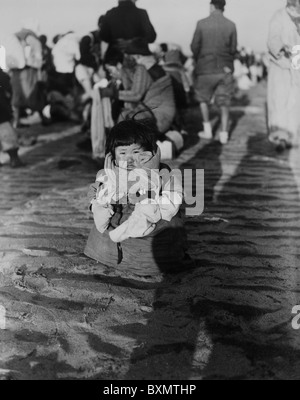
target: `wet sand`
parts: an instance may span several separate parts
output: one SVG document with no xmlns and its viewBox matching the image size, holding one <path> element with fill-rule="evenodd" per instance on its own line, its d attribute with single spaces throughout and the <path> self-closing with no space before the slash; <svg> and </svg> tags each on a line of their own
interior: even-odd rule
<svg viewBox="0 0 300 400">
<path fill-rule="evenodd" d="M 28 166 L 21 170 L 11 170 L 6 166 L 0 168 L 0 305 L 6 309 L 6 329 L 0 329 L 0 378 L 5 379 L 107 379 L 111 380 L 130 379 L 144 380 L 221 379 L 300 379 L 300 333 L 292 328 L 292 308 L 300 303 L 299 266 L 300 209 L 299 196 L 300 172 L 299 149 L 279 156 L 267 141 L 265 114 L 265 83 L 249 92 L 249 102 L 233 107 L 233 131 L 231 141 L 225 148 L 215 142 L 199 142 L 196 134 L 202 124 L 196 107 L 187 113 L 189 144 L 184 152 L 171 164 L 175 167 L 205 169 L 205 210 L 203 215 L 186 219 L 190 255 L 195 261 L 195 269 L 168 276 L 159 275 L 148 279 L 121 271 L 113 271 L 85 257 L 83 251 L 92 223 L 86 200 L 88 185 L 93 181 L 98 168 L 87 153 L 79 151 L 75 145 L 81 137 L 72 126 L 52 126 L 41 132 L 37 128 L 33 131 L 40 134 L 38 143 L 23 151 Z"/>
</svg>

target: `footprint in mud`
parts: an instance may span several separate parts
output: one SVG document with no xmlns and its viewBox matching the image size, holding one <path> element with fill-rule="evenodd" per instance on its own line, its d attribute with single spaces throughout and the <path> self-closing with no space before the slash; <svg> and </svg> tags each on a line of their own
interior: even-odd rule
<svg viewBox="0 0 300 400">
<path fill-rule="evenodd" d="M 15 271 L 16 278 L 15 276 L 14 283 L 15 287 L 16 287 L 22 290 L 26 290 L 32 293 L 38 292 L 42 291 L 50 286 L 46 275 L 38 272 L 34 273 L 27 273 L 26 270 L 26 266 L 23 266 L 19 268 Z"/>
</svg>

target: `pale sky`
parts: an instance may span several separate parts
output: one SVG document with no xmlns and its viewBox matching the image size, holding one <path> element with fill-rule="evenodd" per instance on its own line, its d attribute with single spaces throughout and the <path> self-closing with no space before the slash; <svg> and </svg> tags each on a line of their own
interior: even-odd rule
<svg viewBox="0 0 300 400">
<path fill-rule="evenodd" d="M 0 0 L 0 46 L 2 37 L 8 33 L 12 33 L 20 29 L 23 20 L 30 18 L 38 20 L 40 25 L 40 33 L 46 34 L 51 41 L 54 35 L 72 30 L 81 35 L 96 28 L 97 18 L 109 9 L 117 5 L 118 0 Z M 138 0 L 137 5 L 138 7 L 147 9 L 151 20 L 158 34 L 157 42 L 170 42 L 180 44 L 186 53 L 190 53 L 190 45 L 195 29 L 197 21 L 208 16 L 210 0 Z M 269 20 L 276 10 L 285 6 L 287 0 L 228 0 L 225 15 L 236 23 L 238 29 L 239 45 L 253 48 L 257 51 L 265 51 Z"/>
</svg>

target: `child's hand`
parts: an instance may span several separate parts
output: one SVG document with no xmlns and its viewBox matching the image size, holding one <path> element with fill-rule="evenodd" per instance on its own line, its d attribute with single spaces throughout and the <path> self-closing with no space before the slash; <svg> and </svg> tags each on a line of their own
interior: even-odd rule
<svg viewBox="0 0 300 400">
<path fill-rule="evenodd" d="M 137 204 L 150 197 L 153 199 L 157 199 L 159 196 L 161 183 L 160 182 L 160 177 L 158 172 L 152 169 L 146 170 L 141 168 L 139 169 L 135 169 L 130 175 L 130 179 L 131 181 L 129 187 L 129 202 L 132 204 Z"/>
<path fill-rule="evenodd" d="M 88 197 L 90 203 L 92 203 L 92 201 L 96 199 L 97 193 L 99 187 L 99 183 L 96 182 L 91 185 L 90 185 L 87 197 Z"/>
<path fill-rule="evenodd" d="M 111 154 L 109 154 L 106 156 L 104 168 L 105 170 L 105 174 L 107 178 L 106 182 L 104 182 L 103 187 L 103 193 L 107 193 L 106 195 L 110 200 L 118 201 L 122 199 L 127 193 L 128 187 L 127 182 L 128 174 L 127 170 L 117 167 L 115 163 Z"/>
<path fill-rule="evenodd" d="M 107 228 L 108 228 L 110 221 L 111 218 L 114 213 L 111 208 L 112 207 L 104 207 L 96 203 L 93 203 L 92 207 L 92 211 L 94 216 L 94 221 L 97 229 L 100 233 L 104 233 Z"/>
<path fill-rule="evenodd" d="M 114 161 L 112 156 L 110 152 L 106 157 L 105 160 L 104 167 L 105 173 L 107 176 L 111 184 L 115 187 L 116 187 L 117 181 L 117 168 Z"/>
<path fill-rule="evenodd" d="M 145 152 L 140 153 L 138 161 L 139 166 L 137 166 L 142 168 L 146 163 L 147 163 L 154 157 L 152 153 L 153 152 L 147 151 L 143 151 Z"/>
<path fill-rule="evenodd" d="M 116 99 L 118 98 L 118 91 L 116 86 L 112 84 L 105 88 L 100 88 L 101 97 L 103 98 L 107 98 Z"/>
<path fill-rule="evenodd" d="M 141 189 L 139 191 L 135 193 L 133 192 L 129 192 L 128 199 L 129 203 L 135 205 L 149 198 L 149 192 L 145 190 Z"/>
<path fill-rule="evenodd" d="M 105 159 L 104 168 L 104 169 L 107 174 L 107 171 L 111 171 L 111 170 L 115 169 L 115 164 L 113 160 L 112 154 L 110 153 L 108 154 L 107 155 Z"/>
<path fill-rule="evenodd" d="M 161 157 L 160 149 L 158 148 L 156 153 L 153 156 L 153 152 L 147 151 L 140 153 L 139 158 L 139 168 L 141 168 L 147 171 L 154 169 L 159 170 L 160 165 Z"/>
</svg>

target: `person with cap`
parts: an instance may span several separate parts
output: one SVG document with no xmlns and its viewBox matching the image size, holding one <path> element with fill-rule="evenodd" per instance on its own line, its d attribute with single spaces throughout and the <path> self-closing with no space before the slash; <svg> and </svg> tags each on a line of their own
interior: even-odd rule
<svg viewBox="0 0 300 400">
<path fill-rule="evenodd" d="M 151 43 L 155 42 L 157 35 L 146 10 L 136 7 L 136 0 L 119 0 L 118 6 L 108 11 L 104 18 L 101 31 L 102 40 L 108 44 L 108 48 L 105 55 L 105 62 L 109 63 L 112 58 L 113 60 L 115 53 L 121 51 L 125 54 L 126 48 L 136 41 L 143 41 L 144 45 L 146 46 Z"/>
<path fill-rule="evenodd" d="M 271 20 L 269 29 L 268 44 L 270 59 L 268 83 L 268 111 L 269 139 L 275 146 L 278 151 L 283 151 L 298 143 L 300 131 L 300 78 L 299 51 L 294 52 L 292 48 L 300 44 L 300 0 L 287 0 L 286 6 L 275 13 Z"/>
<path fill-rule="evenodd" d="M 212 128 L 210 121 L 209 105 L 214 97 L 216 105 L 221 109 L 221 123 L 222 127 L 219 135 L 219 139 L 222 144 L 226 144 L 229 139 L 229 111 L 232 97 L 234 93 L 234 80 L 233 76 L 234 68 L 234 60 L 237 50 L 237 32 L 235 24 L 223 15 L 226 4 L 226 0 L 211 0 L 210 7 L 210 16 L 198 22 L 191 46 L 196 65 L 195 70 L 195 93 L 197 101 L 199 101 L 203 120 L 204 131 L 199 133 L 199 137 L 205 139 L 209 140 L 213 139 Z"/>
</svg>

